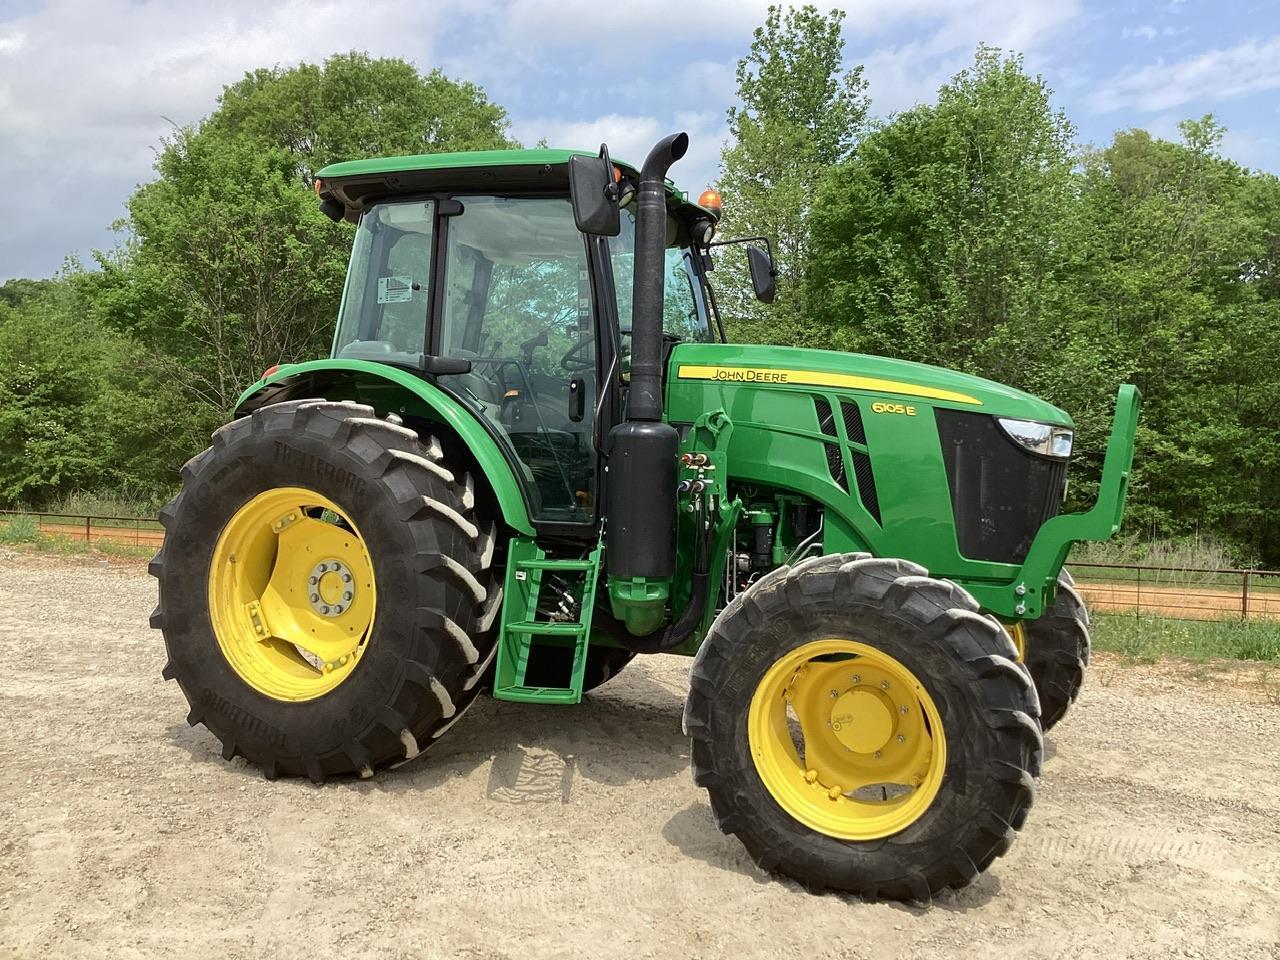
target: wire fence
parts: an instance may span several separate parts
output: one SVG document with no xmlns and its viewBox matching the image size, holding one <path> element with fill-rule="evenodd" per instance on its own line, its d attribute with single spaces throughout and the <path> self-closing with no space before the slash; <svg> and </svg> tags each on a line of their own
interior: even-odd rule
<svg viewBox="0 0 1280 960">
<path fill-rule="evenodd" d="M 1183 620 L 1248 619 L 1280 619 L 1280 570 L 1192 568 L 1096 563 L 1070 563 L 1069 567 L 1090 609 L 1102 613 L 1129 613 Z"/>
<path fill-rule="evenodd" d="M 1222 569 L 1077 562 L 1068 564 L 1092 612 L 1142 615 L 1185 620 L 1244 619 L 1276 619 L 1280 624 L 1280 571 L 1251 569 Z M 162 526 L 153 518 L 81 515 L 0 510 L 0 521 L 23 515 L 35 519 L 39 533 L 89 543 L 105 541 L 159 548 L 165 536 Z"/>
<path fill-rule="evenodd" d="M 164 529 L 154 518 L 77 515 L 73 514 L 45 513 L 16 510 L 0 510 L 0 519 L 7 521 L 19 516 L 31 517 L 37 523 L 38 533 L 88 543 L 107 541 L 116 543 L 159 547 L 164 538 Z"/>
</svg>

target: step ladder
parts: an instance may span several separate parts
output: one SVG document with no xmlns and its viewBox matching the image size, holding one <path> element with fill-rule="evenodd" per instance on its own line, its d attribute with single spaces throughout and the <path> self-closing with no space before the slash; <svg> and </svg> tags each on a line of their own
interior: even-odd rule
<svg viewBox="0 0 1280 960">
<path fill-rule="evenodd" d="M 516 537 L 510 541 L 493 697 L 499 700 L 536 703 L 575 704 L 581 701 L 591 620 L 600 563 L 601 543 L 586 558 L 574 560 L 549 560 L 532 538 Z M 531 650 L 536 645 L 571 647 L 573 652 L 568 687 L 526 686 L 526 672 Z M 539 619 L 538 604 L 546 573 L 568 574 L 572 580 L 582 579 L 576 620 Z"/>
</svg>

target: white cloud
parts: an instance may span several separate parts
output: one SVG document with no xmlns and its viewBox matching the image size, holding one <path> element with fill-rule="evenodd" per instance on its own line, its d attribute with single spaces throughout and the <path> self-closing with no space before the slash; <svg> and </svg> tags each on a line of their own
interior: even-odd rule
<svg viewBox="0 0 1280 960">
<path fill-rule="evenodd" d="M 24 185 L 6 200 L 7 218 L 25 229 L 0 233 L 0 276 L 47 275 L 67 252 L 111 245 L 106 226 L 122 214 L 121 205 L 136 183 L 148 179 L 157 141 L 177 124 L 192 123 L 213 110 L 222 87 L 258 66 L 320 60 L 335 52 L 365 46 L 369 33 L 352 29 L 353 24 L 397 23 L 398 29 L 379 37 L 379 54 L 401 56 L 425 65 L 431 63 L 432 14 L 414 0 L 363 0 L 357 16 L 348 2 L 227 0 L 208 8 L 181 0 L 51 0 L 0 25 L 0 174 L 7 183 Z"/>
<path fill-rule="evenodd" d="M 1222 101 L 1246 94 L 1280 88 L 1280 35 L 1261 40 L 1249 40 L 1231 48 L 1210 50 L 1174 63 L 1157 62 L 1144 67 L 1127 69 L 1112 80 L 1102 85 L 1091 101 L 1092 108 L 1099 113 L 1130 107 L 1152 112 L 1161 111 L 1196 101 Z"/>
<path fill-rule="evenodd" d="M 16 31 L 0 31 L 0 54 L 13 54 L 20 50 L 25 43 L 26 37 L 23 33 Z"/>
<path fill-rule="evenodd" d="M 848 60 L 863 63 L 875 114 L 894 113 L 934 99 L 939 86 L 971 62 L 976 45 L 984 43 L 1031 56 L 1050 50 L 1050 43 L 1080 12 L 1080 0 L 1062 0 L 1058 2 L 1031 2 L 1020 0 L 904 0 L 886 10 L 875 0 L 848 5 L 850 26 L 846 31 Z M 906 43 L 885 45 L 874 40 L 874 34 L 887 25 L 881 16 L 921 19 L 916 38 Z M 863 37 L 858 29 L 865 29 L 871 36 Z"/>
<path fill-rule="evenodd" d="M 523 120 L 513 124 L 512 134 L 528 146 L 545 137 L 550 146 L 593 149 L 603 142 L 608 144 L 611 155 L 637 166 L 641 164 L 652 146 L 663 136 L 678 131 L 688 132 L 690 139 L 689 152 L 672 169 L 671 177 L 683 190 L 696 195 L 715 181 L 724 131 L 722 113 L 708 112 L 678 112 L 665 119 L 650 115 L 623 115 L 614 113 L 580 121 L 550 118 Z"/>
<path fill-rule="evenodd" d="M 1128 39 L 1135 37 L 1149 41 L 1155 38 L 1159 32 L 1154 26 L 1146 24 L 1136 28 L 1123 28 L 1121 35 L 1122 39 Z"/>
</svg>

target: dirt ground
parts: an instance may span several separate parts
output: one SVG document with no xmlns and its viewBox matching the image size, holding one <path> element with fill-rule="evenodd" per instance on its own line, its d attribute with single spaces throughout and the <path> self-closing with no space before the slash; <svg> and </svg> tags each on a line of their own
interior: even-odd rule
<svg viewBox="0 0 1280 960">
<path fill-rule="evenodd" d="M 576 709 L 480 702 L 427 757 L 367 782 L 266 782 L 242 760 L 224 764 L 211 734 L 183 723 L 186 708 L 175 685 L 161 681 L 162 642 L 146 625 L 155 589 L 140 563 L 55 559 L 0 552 L 0 957 L 567 957 L 1009 957 L 1280 958 L 1280 671 L 1180 664 L 1134 667 L 1099 657 L 1078 706 L 1048 741 L 1046 769 L 1036 805 L 1015 848 L 972 886 L 923 908 L 814 895 L 758 872 L 735 841 L 717 833 L 703 794 L 692 784 L 680 722 L 688 662 L 667 656 L 638 662 Z"/>
</svg>

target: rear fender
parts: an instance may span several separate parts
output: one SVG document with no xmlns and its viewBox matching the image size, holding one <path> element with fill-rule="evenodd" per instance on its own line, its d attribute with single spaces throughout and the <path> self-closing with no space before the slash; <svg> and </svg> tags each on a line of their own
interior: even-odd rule
<svg viewBox="0 0 1280 960">
<path fill-rule="evenodd" d="M 522 534 L 534 535 L 525 500 L 512 467 L 496 440 L 470 411 L 442 389 L 407 370 L 369 361 L 328 359 L 280 366 L 245 391 L 235 404 L 234 417 L 246 416 L 259 408 L 283 401 L 317 397 L 333 400 L 354 400 L 371 405 L 380 412 L 429 419 L 452 431 L 469 451 L 492 492 L 507 525 Z"/>
</svg>

